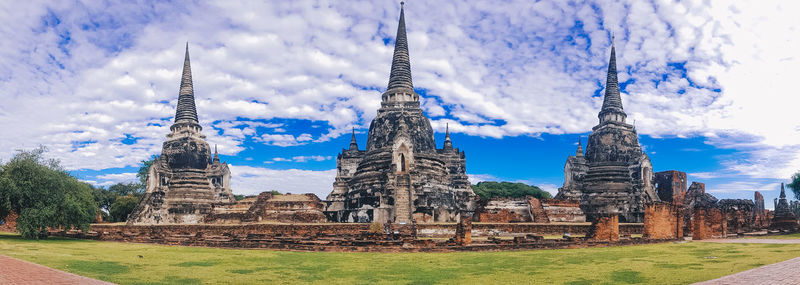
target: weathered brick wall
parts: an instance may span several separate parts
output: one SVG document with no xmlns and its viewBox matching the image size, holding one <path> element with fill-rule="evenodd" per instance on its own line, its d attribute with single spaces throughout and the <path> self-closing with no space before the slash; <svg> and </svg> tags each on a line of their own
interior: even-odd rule
<svg viewBox="0 0 800 285">
<path fill-rule="evenodd" d="M 724 212 L 722 210 L 715 208 L 704 208 L 700 207 L 694 209 L 692 220 L 692 228 L 693 240 L 697 240 L 717 238 L 725 238 L 727 234 L 727 219 Z"/>
<path fill-rule="evenodd" d="M 687 189 L 687 177 L 685 172 L 671 170 L 654 173 L 655 178 L 654 180 L 657 193 L 662 202 L 672 202 L 678 204 L 682 202 Z"/>
<path fill-rule="evenodd" d="M 456 233 L 454 239 L 455 243 L 459 245 L 468 245 L 472 243 L 472 219 L 469 217 L 465 217 L 460 220 L 456 227 Z"/>
<path fill-rule="evenodd" d="M 576 200 L 545 199 L 544 199 L 540 200 L 540 201 L 545 212 L 550 222 L 566 222 L 579 223 L 586 222 L 586 217 L 584 213 L 580 208 L 580 201 Z"/>
<path fill-rule="evenodd" d="M 642 237 L 650 239 L 674 239 L 682 236 L 682 218 L 679 217 L 679 208 L 671 203 L 654 203 L 645 205 L 644 232 Z"/>
<path fill-rule="evenodd" d="M 18 216 L 14 211 L 11 211 L 5 218 L 2 225 L 0 225 L 0 231 L 11 232 L 16 232 L 16 223 Z"/>
<path fill-rule="evenodd" d="M 515 222 L 532 222 L 532 218 L 531 205 L 527 198 L 493 198 L 486 201 L 483 201 L 479 204 L 475 214 L 477 221 L 484 222 L 502 223 Z"/>
<path fill-rule="evenodd" d="M 613 214 L 611 215 L 604 215 L 597 218 L 593 221 L 589 230 L 588 236 L 590 240 L 599 241 L 620 241 L 620 235 L 619 216 Z"/>
</svg>

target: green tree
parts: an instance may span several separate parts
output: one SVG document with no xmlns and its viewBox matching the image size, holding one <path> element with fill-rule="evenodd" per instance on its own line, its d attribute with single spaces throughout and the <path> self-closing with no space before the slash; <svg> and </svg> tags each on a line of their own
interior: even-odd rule
<svg viewBox="0 0 800 285">
<path fill-rule="evenodd" d="M 800 200 L 800 172 L 796 172 L 798 173 L 793 174 L 791 178 L 791 182 L 786 186 L 794 193 L 795 200 L 796 199 Z"/>
<path fill-rule="evenodd" d="M 522 183 L 500 182 L 484 181 L 472 186 L 473 191 L 482 199 L 499 198 L 518 198 L 528 196 L 532 196 L 539 199 L 552 198 L 552 196 L 547 192 L 540 189 L 539 187 Z"/>
<path fill-rule="evenodd" d="M 110 217 L 113 222 L 124 222 L 137 205 L 140 199 L 140 198 L 133 195 L 127 195 L 125 196 L 119 196 L 110 207 L 109 214 Z"/>
<path fill-rule="evenodd" d="M 92 195 L 95 201 L 98 205 L 100 209 L 105 211 L 105 212 L 109 211 L 111 205 L 116 199 L 116 195 L 107 189 L 100 187 L 92 187 Z"/>
<path fill-rule="evenodd" d="M 92 195 L 92 187 L 67 174 L 60 165 L 58 160 L 44 158 L 45 147 L 40 147 L 31 151 L 18 151 L 10 161 L 3 166 L 0 175 L 0 218 L 4 218 L 11 210 L 19 214 L 17 221 L 17 229 L 23 237 L 33 239 L 46 238 L 48 228 L 76 228 L 88 230 L 89 224 L 94 218 L 98 207 Z"/>
<path fill-rule="evenodd" d="M 152 165 L 154 162 L 158 157 L 157 155 L 153 155 L 149 160 L 143 160 L 141 161 L 141 165 L 138 171 L 137 172 L 137 177 L 139 180 L 140 185 L 144 188 L 146 185 L 147 179 L 149 174 L 149 170 Z"/>
<path fill-rule="evenodd" d="M 132 195 L 138 198 L 144 195 L 144 188 L 141 184 L 137 183 L 118 183 L 113 185 L 108 188 L 108 192 L 116 197 Z"/>
</svg>

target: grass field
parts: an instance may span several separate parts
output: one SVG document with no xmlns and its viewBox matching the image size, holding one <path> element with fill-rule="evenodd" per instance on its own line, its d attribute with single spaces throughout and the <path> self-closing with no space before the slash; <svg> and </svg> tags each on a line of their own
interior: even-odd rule
<svg viewBox="0 0 800 285">
<path fill-rule="evenodd" d="M 800 244 L 726 244 L 704 243 L 669 243 L 635 246 L 577 249 L 496 252 L 416 253 L 345 253 L 218 249 L 107 242 L 54 238 L 41 241 L 22 240 L 16 235 L 0 234 L 0 253 L 77 274 L 123 284 L 184 283 L 259 283 L 282 284 L 306 283 L 345 284 L 400 283 L 426 284 L 435 283 L 465 284 L 525 283 L 548 284 L 634 284 L 639 283 L 682 284 L 711 279 L 752 268 L 800 256 Z"/>
</svg>

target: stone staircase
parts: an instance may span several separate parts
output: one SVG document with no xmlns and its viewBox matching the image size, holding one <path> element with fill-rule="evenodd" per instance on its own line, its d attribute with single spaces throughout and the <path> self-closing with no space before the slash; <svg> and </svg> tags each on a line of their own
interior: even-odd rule
<svg viewBox="0 0 800 285">
<path fill-rule="evenodd" d="M 397 187 L 395 197 L 395 223 L 402 224 L 407 224 L 411 222 L 410 215 L 411 210 L 410 191 L 410 177 L 407 173 L 403 175 L 398 175 L 396 179 L 397 179 Z"/>
</svg>

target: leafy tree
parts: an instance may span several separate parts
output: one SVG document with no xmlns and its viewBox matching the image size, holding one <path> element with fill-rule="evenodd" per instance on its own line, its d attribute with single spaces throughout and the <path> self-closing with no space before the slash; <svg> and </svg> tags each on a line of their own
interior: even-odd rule
<svg viewBox="0 0 800 285">
<path fill-rule="evenodd" d="M 119 196 L 110 207 L 109 214 L 111 221 L 116 222 L 124 222 L 137 205 L 140 199 L 140 198 L 133 195 Z"/>
<path fill-rule="evenodd" d="M 158 157 L 157 155 L 153 155 L 149 160 L 143 160 L 141 161 L 141 165 L 138 171 L 137 172 L 137 177 L 139 180 L 140 185 L 144 188 L 146 185 L 147 179 L 149 174 L 149 170 L 151 166 Z"/>
<path fill-rule="evenodd" d="M 798 173 L 793 174 L 791 178 L 791 183 L 787 184 L 787 187 L 794 193 L 795 199 L 796 199 L 800 200 L 800 172 L 796 172 Z"/>
<path fill-rule="evenodd" d="M 58 160 L 44 158 L 43 153 L 47 151 L 43 146 L 31 151 L 18 151 L 10 161 L 3 166 L 0 175 L 0 218 L 4 218 L 11 210 L 19 214 L 17 221 L 17 229 L 23 237 L 33 239 L 45 238 L 47 234 L 47 228 L 76 228 L 88 230 L 89 224 L 95 217 L 97 209 L 97 205 L 92 195 L 92 187 L 67 174 L 60 165 Z"/>
<path fill-rule="evenodd" d="M 111 205 L 116 199 L 116 195 L 107 189 L 100 187 L 94 188 L 93 186 L 92 191 L 92 195 L 95 201 L 99 208 L 105 211 L 109 211 Z"/>
<path fill-rule="evenodd" d="M 528 196 L 532 196 L 540 199 L 553 197 L 548 192 L 541 190 L 538 186 L 527 185 L 523 183 L 501 182 L 484 181 L 472 186 L 473 191 L 482 199 L 499 198 L 518 198 Z"/>
<path fill-rule="evenodd" d="M 117 197 L 131 195 L 140 198 L 144 193 L 144 188 L 142 184 L 136 183 L 118 183 L 109 187 L 108 190 L 111 194 Z"/>
</svg>

